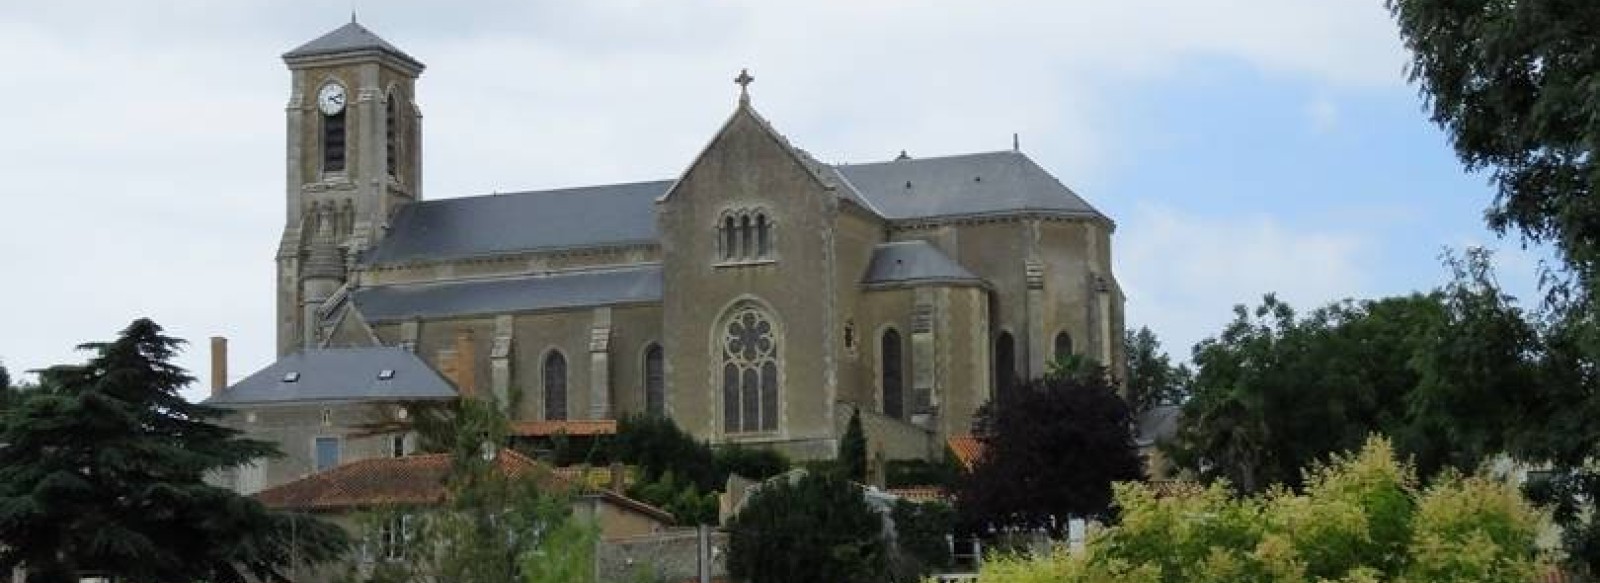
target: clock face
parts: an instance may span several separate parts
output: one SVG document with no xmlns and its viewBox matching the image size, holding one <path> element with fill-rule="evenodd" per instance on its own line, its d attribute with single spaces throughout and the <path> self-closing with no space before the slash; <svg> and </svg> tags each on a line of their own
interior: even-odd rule
<svg viewBox="0 0 1600 583">
<path fill-rule="evenodd" d="M 342 111 L 346 104 L 346 95 L 344 87 L 338 83 L 330 82 L 321 87 L 318 93 L 318 108 L 325 115 L 335 115 Z"/>
</svg>

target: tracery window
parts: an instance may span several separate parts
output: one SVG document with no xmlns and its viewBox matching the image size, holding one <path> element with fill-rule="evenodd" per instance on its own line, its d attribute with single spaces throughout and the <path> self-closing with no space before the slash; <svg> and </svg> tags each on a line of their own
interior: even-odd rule
<svg viewBox="0 0 1600 583">
<path fill-rule="evenodd" d="M 544 387 L 544 419 L 549 420 L 567 420 L 567 364 L 564 355 L 558 351 L 553 351 L 545 358 L 543 371 Z"/>
<path fill-rule="evenodd" d="M 645 410 L 648 415 L 660 417 L 665 415 L 664 389 L 664 357 L 662 347 L 657 344 L 653 344 L 645 350 L 644 363 Z"/>
<path fill-rule="evenodd" d="M 744 433 L 777 430 L 779 392 L 779 338 L 770 317 L 758 307 L 747 304 L 735 308 L 721 327 L 721 343 L 723 370 L 723 396 L 725 431 L 729 433 Z"/>
</svg>

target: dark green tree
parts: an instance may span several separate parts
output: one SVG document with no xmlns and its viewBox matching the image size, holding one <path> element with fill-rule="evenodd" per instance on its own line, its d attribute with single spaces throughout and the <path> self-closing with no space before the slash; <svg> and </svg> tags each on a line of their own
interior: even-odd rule
<svg viewBox="0 0 1600 583">
<path fill-rule="evenodd" d="M 867 477 L 867 443 L 859 414 L 859 409 L 854 409 L 845 432 L 838 445 L 837 460 L 838 466 L 844 477 L 859 483 L 864 483 Z"/>
<path fill-rule="evenodd" d="M 865 501 L 861 488 L 840 476 L 813 472 L 790 479 L 781 477 L 762 484 L 727 526 L 729 537 L 728 570 L 735 579 L 752 583 L 810 583 L 823 581 L 845 583 L 873 583 L 890 580 L 890 551 L 883 536 L 884 518 Z"/>
<path fill-rule="evenodd" d="M 1459 158 L 1469 170 L 1491 172 L 1497 192 L 1487 214 L 1489 225 L 1500 232 L 1515 231 L 1533 241 L 1552 244 L 1578 280 L 1559 284 L 1552 291 L 1571 291 L 1586 305 L 1600 271 L 1600 160 L 1600 90 L 1593 81 L 1600 72 L 1600 4 L 1579 0 L 1385 0 L 1413 57 L 1408 72 L 1430 108 L 1432 120 L 1446 131 Z"/>
<path fill-rule="evenodd" d="M 1253 311 L 1238 306 L 1235 319 L 1220 334 L 1197 345 L 1194 360 L 1199 369 L 1192 398 L 1185 403 L 1178 438 L 1167 448 L 1175 464 L 1207 478 L 1225 478 L 1242 491 L 1258 492 L 1275 483 L 1299 487 L 1303 468 L 1335 452 L 1356 449 L 1371 432 L 1393 435 L 1396 447 L 1415 461 L 1422 476 L 1431 477 L 1446 467 L 1471 473 L 1484 458 L 1507 450 L 1519 425 L 1525 427 L 1527 403 L 1538 391 L 1535 367 L 1540 344 L 1532 324 L 1495 283 L 1486 251 L 1472 250 L 1461 256 L 1444 257 L 1454 277 L 1448 285 L 1427 294 L 1333 303 L 1299 318 L 1291 308 L 1270 295 Z"/>
<path fill-rule="evenodd" d="M 255 579 L 283 581 L 289 568 L 336 558 L 347 548 L 340 528 L 305 516 L 271 512 L 253 500 L 205 483 L 204 475 L 278 454 L 270 443 L 241 438 L 237 432 L 212 423 L 224 411 L 187 402 L 176 392 L 194 379 L 170 362 L 182 341 L 165 336 L 157 324 L 141 318 L 127 327 L 115 341 L 81 346 L 95 355 L 84 365 L 55 367 L 42 373 L 39 389 L 31 390 L 0 417 L 0 501 L 0 570 L 27 568 L 30 583 L 76 582 L 79 572 L 97 572 L 135 583 L 203 580 L 232 583 Z"/>
<path fill-rule="evenodd" d="M 896 558 L 893 569 L 896 580 L 911 581 L 920 581 L 923 577 L 950 567 L 953 559 L 947 537 L 952 533 L 955 526 L 955 514 L 953 508 L 942 502 L 915 503 L 903 499 L 896 501 L 890 512 L 894 525 Z"/>
<path fill-rule="evenodd" d="M 970 473 L 957 479 L 958 511 L 966 528 L 997 527 L 1044 528 L 1056 535 L 1062 534 L 1070 517 L 1103 517 L 1108 515 L 1112 482 L 1144 479 L 1143 464 L 1133 440 L 1131 411 L 1103 373 L 1098 374 L 1054 376 L 1029 382 L 997 405 L 992 402 L 980 409 L 978 435 L 984 446 L 984 453 Z"/>
<path fill-rule="evenodd" d="M 1124 342 L 1127 367 L 1125 385 L 1127 398 L 1136 416 L 1158 405 L 1178 404 L 1186 399 L 1193 374 L 1184 364 L 1173 365 L 1168 354 L 1162 351 L 1160 341 L 1148 327 L 1142 327 L 1136 331 L 1125 331 Z"/>
</svg>

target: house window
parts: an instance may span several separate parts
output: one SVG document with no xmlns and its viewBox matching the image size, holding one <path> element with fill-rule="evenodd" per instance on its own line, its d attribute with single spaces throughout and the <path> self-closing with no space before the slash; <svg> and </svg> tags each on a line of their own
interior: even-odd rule
<svg viewBox="0 0 1600 583">
<path fill-rule="evenodd" d="M 323 116 L 322 149 L 323 171 L 328 172 L 341 172 L 345 170 L 346 150 L 346 112 L 342 110 L 337 113 Z"/>
<path fill-rule="evenodd" d="M 901 337 L 895 329 L 888 329 L 881 338 L 882 410 L 884 415 L 899 419 L 904 418 L 903 378 Z"/>
<path fill-rule="evenodd" d="M 1009 332 L 1002 332 L 996 340 L 994 354 L 995 391 L 997 399 L 1004 400 L 1009 396 L 1016 382 L 1014 339 Z"/>
<path fill-rule="evenodd" d="M 662 348 L 657 344 L 652 344 L 645 350 L 644 362 L 645 411 L 648 415 L 660 417 L 665 415 L 664 391 L 664 356 Z"/>
<path fill-rule="evenodd" d="M 340 440 L 336 437 L 315 437 L 314 442 L 314 455 L 315 471 L 320 472 L 339 466 L 340 461 Z"/>
<path fill-rule="evenodd" d="M 390 436 L 390 453 L 391 457 L 398 458 L 403 457 L 407 454 L 406 447 L 406 436 L 402 434 Z"/>
<path fill-rule="evenodd" d="M 1054 343 L 1054 359 L 1059 361 L 1071 355 L 1072 353 L 1072 341 L 1070 336 L 1066 331 L 1061 331 L 1055 336 Z"/>
<path fill-rule="evenodd" d="M 744 433 L 776 430 L 778 425 L 779 375 L 779 340 L 771 320 L 763 310 L 753 304 L 745 304 L 735 308 L 721 327 L 722 337 L 720 345 L 723 374 L 723 396 L 725 431 L 729 433 Z"/>
<path fill-rule="evenodd" d="M 401 559 L 405 557 L 407 548 L 414 537 L 413 517 L 407 514 L 384 518 L 379 525 L 378 539 L 379 545 L 379 558 L 392 561 Z"/>
<path fill-rule="evenodd" d="M 567 420 L 567 364 L 564 355 L 558 351 L 553 351 L 545 358 L 543 375 L 544 383 L 544 419 L 549 420 Z"/>
</svg>

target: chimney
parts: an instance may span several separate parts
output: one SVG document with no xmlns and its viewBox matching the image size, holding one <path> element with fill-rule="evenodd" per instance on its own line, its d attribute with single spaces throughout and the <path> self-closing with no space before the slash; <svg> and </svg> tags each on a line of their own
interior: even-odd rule
<svg viewBox="0 0 1600 583">
<path fill-rule="evenodd" d="M 227 348 L 227 337 L 213 336 L 210 340 L 211 378 L 211 396 L 217 396 L 228 387 L 228 376 L 227 363 L 228 359 Z"/>
<path fill-rule="evenodd" d="M 613 462 L 609 467 L 610 472 L 609 477 L 609 489 L 614 492 L 620 494 L 624 494 L 626 490 L 626 469 L 625 465 L 619 462 Z"/>
</svg>

